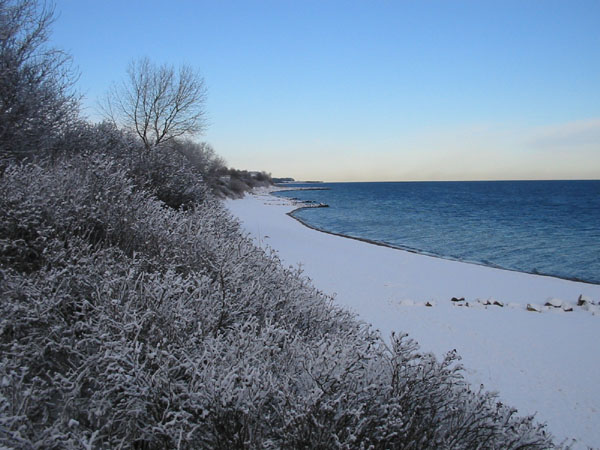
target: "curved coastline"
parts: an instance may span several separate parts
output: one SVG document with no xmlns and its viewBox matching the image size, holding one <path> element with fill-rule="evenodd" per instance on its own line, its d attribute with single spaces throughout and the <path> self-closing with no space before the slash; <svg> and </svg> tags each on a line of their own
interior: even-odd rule
<svg viewBox="0 0 600 450">
<path fill-rule="evenodd" d="M 600 432 L 597 426 L 600 394 L 596 388 L 600 364 L 597 348 L 600 312 L 596 303 L 600 297 L 600 285 L 585 284 L 547 276 L 534 276 L 518 271 L 498 270 L 478 264 L 464 264 L 442 258 L 427 258 L 415 251 L 405 251 L 377 242 L 367 242 L 375 245 L 361 245 L 358 238 L 334 239 L 336 234 L 316 229 L 289 214 L 303 205 L 263 190 L 241 199 L 228 202 L 228 207 L 241 222 L 244 230 L 264 248 L 273 250 L 287 267 L 298 267 L 316 288 L 335 299 L 336 304 L 349 309 L 385 337 L 400 330 L 409 334 L 424 351 L 433 353 L 441 359 L 450 349 L 456 349 L 468 371 L 468 381 L 474 386 L 484 385 L 487 389 L 499 392 L 508 404 L 513 404 L 522 414 L 537 414 L 538 420 L 546 422 L 559 441 L 574 439 L 572 448 L 595 448 L 600 440 Z M 543 305 L 550 299 L 559 299 L 572 308 L 557 308 Z M 577 306 L 582 295 L 591 300 L 594 307 L 590 309 Z M 498 300 L 503 306 L 487 306 L 491 300 Z M 465 302 L 451 302 L 452 297 L 465 298 Z M 528 309 L 529 304 L 540 309 Z"/>
<path fill-rule="evenodd" d="M 600 285 L 600 283 L 581 279 L 574 277 L 565 277 L 557 275 L 535 272 L 531 272 L 503 267 L 498 265 L 476 261 L 470 261 L 432 253 L 408 247 L 399 246 L 366 238 L 351 236 L 340 233 L 334 232 L 319 228 L 310 224 L 304 220 L 294 215 L 296 212 L 307 209 L 314 209 L 314 206 L 299 206 L 286 214 L 306 227 L 326 234 L 364 242 L 370 244 L 397 250 L 444 260 L 459 262 L 466 264 L 470 264 L 513 272 L 522 273 L 530 275 L 553 278 L 592 285 Z M 309 188 L 303 189 L 287 189 L 284 191 L 301 190 L 312 190 Z M 287 198 L 273 196 L 276 198 Z"/>
</svg>

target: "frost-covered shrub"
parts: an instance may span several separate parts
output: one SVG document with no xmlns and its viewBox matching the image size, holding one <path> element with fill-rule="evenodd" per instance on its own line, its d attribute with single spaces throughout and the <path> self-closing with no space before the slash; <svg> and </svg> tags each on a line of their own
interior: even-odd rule
<svg viewBox="0 0 600 450">
<path fill-rule="evenodd" d="M 144 190 L 136 188 L 126 169 L 122 168 L 115 159 L 102 155 L 93 155 L 89 157 L 76 157 L 56 164 L 50 168 L 32 165 L 9 167 L 0 181 L 0 238 L 14 243 L 25 240 L 29 246 L 33 245 L 41 232 L 51 232 L 67 240 L 69 236 L 81 236 L 91 244 L 105 246 L 116 246 L 127 253 L 140 252 L 150 257 L 155 256 L 173 257 L 178 247 L 183 247 L 183 242 L 178 240 L 178 231 L 171 228 L 176 213 Z M 196 229 L 202 228 L 202 223 L 198 223 Z M 176 226 L 185 226 L 184 221 Z M 189 252 L 185 246 L 182 251 Z"/>
<path fill-rule="evenodd" d="M 245 192 L 249 190 L 250 188 L 245 182 L 241 180 L 233 177 L 229 183 L 228 188 L 233 192 L 235 197 L 242 197 L 244 193 Z"/>
<path fill-rule="evenodd" d="M 61 161 L 51 166 L 10 166 L 0 181 L 0 446 L 15 448 L 429 448 L 552 448 L 551 438 L 529 418 L 520 418 L 489 393 L 470 391 L 453 352 L 440 362 L 433 355 L 420 353 L 416 344 L 402 335 L 393 336 L 387 344 L 372 330 L 315 289 L 298 271 L 284 268 L 275 255 L 263 252 L 242 234 L 221 203 L 207 195 L 202 203 L 180 210 L 171 209 L 137 185 L 129 167 L 120 159 L 96 153 Z"/>
<path fill-rule="evenodd" d="M 135 155 L 143 150 L 142 144 L 132 135 L 122 130 L 120 130 L 113 124 L 109 122 L 104 122 L 93 124 L 87 122 L 83 120 L 78 120 L 62 133 L 60 141 L 54 150 L 53 159 L 55 161 L 79 155 L 88 157 L 99 154 L 107 155 L 119 159 L 121 165 L 126 166 L 128 161 L 132 160 Z"/>
<path fill-rule="evenodd" d="M 243 170 L 221 168 L 218 172 L 220 176 L 211 186 L 215 195 L 220 197 L 239 198 L 243 197 L 245 193 L 257 187 L 267 187 L 273 184 L 270 175 L 264 172 L 250 172 Z"/>
<path fill-rule="evenodd" d="M 188 208 L 203 200 L 206 195 L 206 188 L 202 180 L 202 176 L 186 158 L 171 148 L 163 147 L 157 147 L 149 152 L 141 152 L 135 155 L 131 163 L 131 171 L 136 183 L 152 193 L 167 205 L 173 208 Z"/>
<path fill-rule="evenodd" d="M 127 177 L 125 171 L 108 158 L 95 156 L 88 158 L 74 158 L 60 163 L 51 169 L 33 165 L 9 167 L 0 181 L 0 192 L 2 196 L 4 223 L 10 223 L 11 205 L 18 205 L 19 219 L 21 223 L 32 223 L 40 228 L 50 227 L 54 234 L 65 239 L 74 235 L 84 237 L 92 244 L 103 242 L 110 244 L 117 244 L 129 237 L 127 231 L 135 226 L 135 215 L 149 196 L 141 192 L 134 192 L 132 183 Z"/>
<path fill-rule="evenodd" d="M 48 46 L 51 25 L 54 19 L 53 10 L 32 0 L 0 0 L 0 168 L 13 159 L 33 159 L 48 156 L 61 135 L 78 116 L 78 101 L 72 89 L 75 78 L 72 70 L 70 57 L 59 50 Z"/>
<path fill-rule="evenodd" d="M 228 169 L 209 147 L 185 141 L 147 151 L 136 139 L 108 124 L 91 125 L 77 118 L 77 103 L 61 70 L 67 61 L 60 52 L 41 53 L 52 14 L 30 1 L 0 1 L 0 28 L 6 31 L 0 61 L 12 70 L 2 72 L 0 83 L 11 99 L 0 112 L 0 297 L 0 448 L 191 448 L 510 448 L 550 448 L 554 446 L 542 427 L 498 402 L 492 394 L 469 390 L 453 352 L 440 362 L 433 355 L 420 353 L 415 343 L 398 334 L 387 345 L 379 335 L 320 293 L 298 271 L 284 268 L 276 256 L 255 247 L 209 190 L 218 195 L 241 195 L 250 187 L 271 184 L 269 175 Z M 15 160 L 36 161 L 38 165 L 16 164 Z"/>
<path fill-rule="evenodd" d="M 203 180 L 204 176 L 203 168 L 191 152 L 181 152 L 179 143 L 175 142 L 172 146 L 162 146 L 154 148 L 150 153 L 137 138 L 125 131 L 117 129 L 113 124 L 106 122 L 94 124 L 81 121 L 72 125 L 61 137 L 60 144 L 53 154 L 52 162 L 62 163 L 65 158 L 79 157 L 90 158 L 102 157 L 111 159 L 124 169 L 136 188 L 146 190 L 169 206 L 176 209 L 181 207 L 186 208 L 204 200 L 206 188 Z"/>
<path fill-rule="evenodd" d="M 190 165 L 200 174 L 207 185 L 213 188 L 219 176 L 226 167 L 225 161 L 215 153 L 214 149 L 207 143 L 203 142 L 199 143 L 189 140 L 174 140 L 170 146 L 176 152 L 184 156 Z"/>
</svg>

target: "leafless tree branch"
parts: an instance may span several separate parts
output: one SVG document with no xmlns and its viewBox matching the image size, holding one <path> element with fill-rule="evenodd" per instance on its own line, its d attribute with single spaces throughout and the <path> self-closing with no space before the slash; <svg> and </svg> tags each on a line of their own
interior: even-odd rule
<svg viewBox="0 0 600 450">
<path fill-rule="evenodd" d="M 177 70 L 171 66 L 165 64 L 158 66 L 146 58 L 131 62 L 129 66 L 126 79 L 120 84 L 116 85 L 109 91 L 102 107 L 105 116 L 114 123 L 129 129 L 139 136 L 148 150 L 160 144 L 181 136 L 191 136 L 203 132 L 205 125 L 205 108 L 206 90 L 203 78 L 189 66 L 183 65 Z"/>
<path fill-rule="evenodd" d="M 55 138 L 61 134 L 70 121 L 77 117 L 78 109 L 78 100 L 72 92 L 76 77 L 71 65 L 71 58 L 63 52 L 47 46 L 51 26 L 54 20 L 54 9 L 46 4 L 39 5 L 35 0 L 0 0 L 0 154 L 4 157 L 24 157 L 43 154 L 52 147 Z"/>
</svg>

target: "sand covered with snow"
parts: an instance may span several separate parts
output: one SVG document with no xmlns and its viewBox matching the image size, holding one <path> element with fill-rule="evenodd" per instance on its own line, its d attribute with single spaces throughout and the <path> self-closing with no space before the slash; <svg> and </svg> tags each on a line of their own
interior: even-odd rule
<svg viewBox="0 0 600 450">
<path fill-rule="evenodd" d="M 393 331 L 404 331 L 420 343 L 422 350 L 441 355 L 455 348 L 461 356 L 468 380 L 474 385 L 484 384 L 486 390 L 499 391 L 501 401 L 516 407 L 521 415 L 535 413 L 538 420 L 546 423 L 559 441 L 566 438 L 576 439 L 576 448 L 600 447 L 600 308 L 591 304 L 577 305 L 580 294 L 597 304 L 600 300 L 600 286 L 452 261 L 371 244 L 310 229 L 286 214 L 297 208 L 291 201 L 274 197 L 265 192 L 225 203 L 259 245 L 276 249 L 284 264 L 302 268 L 317 288 L 335 297 L 336 301 L 356 312 L 360 318 L 370 323 L 386 337 Z"/>
</svg>

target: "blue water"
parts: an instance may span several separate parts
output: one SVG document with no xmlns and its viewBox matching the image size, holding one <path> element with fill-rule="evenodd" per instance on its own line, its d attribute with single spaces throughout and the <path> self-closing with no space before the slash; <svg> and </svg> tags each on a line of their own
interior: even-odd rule
<svg viewBox="0 0 600 450">
<path fill-rule="evenodd" d="M 396 247 L 413 250 L 427 254 L 526 272 L 543 274 L 600 284 L 600 181 L 501 181 L 497 182 L 440 182 L 326 183 L 311 185 L 330 189 L 281 192 L 276 195 L 329 204 L 330 208 L 314 208 L 297 210 L 293 215 L 315 228 L 348 236 L 372 240 Z"/>
</svg>

